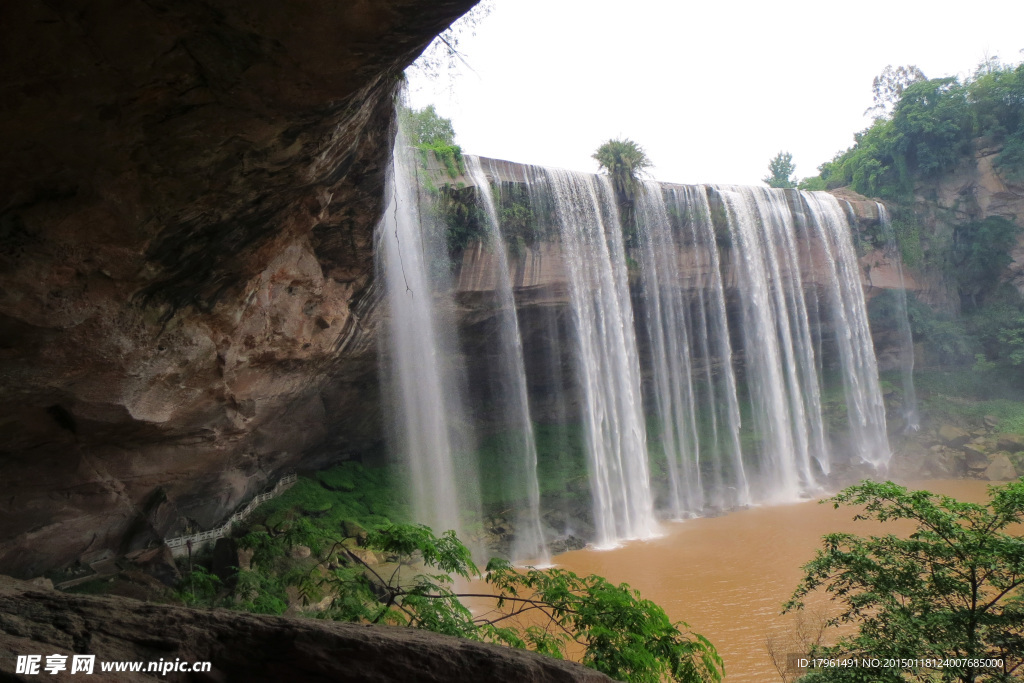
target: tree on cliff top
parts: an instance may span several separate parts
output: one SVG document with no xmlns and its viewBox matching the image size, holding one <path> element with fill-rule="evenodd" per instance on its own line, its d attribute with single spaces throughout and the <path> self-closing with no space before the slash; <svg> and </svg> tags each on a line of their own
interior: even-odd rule
<svg viewBox="0 0 1024 683">
<path fill-rule="evenodd" d="M 881 74 L 874 78 L 872 87 L 873 99 L 873 106 L 865 110 L 865 115 L 873 112 L 876 118 L 886 116 L 892 112 L 907 87 L 915 82 L 927 80 L 925 75 L 916 65 L 910 65 L 895 67 L 887 65 Z"/>
<path fill-rule="evenodd" d="M 438 160 L 444 164 L 449 175 L 454 178 L 465 170 L 461 147 L 455 143 L 455 133 L 451 120 L 440 116 L 436 111 L 435 106 L 431 104 L 419 110 L 403 106 L 399 107 L 398 113 L 400 126 L 407 137 L 410 145 L 419 151 L 421 164 L 426 167 L 428 154 L 432 153 Z"/>
<path fill-rule="evenodd" d="M 637 142 L 627 139 L 611 139 L 601 145 L 592 157 L 597 160 L 600 168 L 608 173 L 611 178 L 613 186 L 620 200 L 631 203 L 635 195 L 639 179 L 639 175 L 652 165 L 650 160 L 643 149 Z"/>
<path fill-rule="evenodd" d="M 891 534 L 866 538 L 844 532 L 824 536 L 824 547 L 804 569 L 805 575 L 785 610 L 802 608 L 800 600 L 816 589 L 824 589 L 843 610 L 829 625 L 853 624 L 858 627 L 857 635 L 841 637 L 835 646 L 815 649 L 815 657 L 890 660 L 907 660 L 904 667 L 811 669 L 803 681 L 810 683 L 833 681 L 895 683 L 909 680 L 964 683 L 1018 681 L 1024 658 L 1024 538 L 1017 534 L 1024 519 L 1024 482 L 1017 481 L 1001 487 L 991 487 L 988 505 L 967 503 L 925 491 L 912 491 L 893 483 L 866 482 L 848 488 L 826 502 L 860 507 L 856 520 L 910 520 L 917 528 L 906 538 Z M 921 666 L 922 659 L 947 662 L 942 668 Z"/>
<path fill-rule="evenodd" d="M 797 184 L 793 176 L 795 172 L 795 166 L 792 161 L 792 154 L 788 152 L 784 152 L 780 151 L 769 163 L 769 168 L 770 174 L 761 180 L 773 188 L 796 188 Z"/>
</svg>

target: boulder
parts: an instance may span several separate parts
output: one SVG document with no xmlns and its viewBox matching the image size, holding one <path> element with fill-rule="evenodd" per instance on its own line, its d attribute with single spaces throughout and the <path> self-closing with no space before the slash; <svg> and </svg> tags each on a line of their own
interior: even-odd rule
<svg viewBox="0 0 1024 683">
<path fill-rule="evenodd" d="M 924 465 L 925 473 L 933 477 L 940 478 L 944 478 L 960 476 L 964 474 L 966 467 L 964 460 L 964 454 L 958 451 L 954 451 L 943 447 L 941 450 L 932 454 L 926 461 Z"/>
<path fill-rule="evenodd" d="M 951 447 L 960 447 L 967 443 L 971 437 L 966 431 L 958 427 L 948 424 L 944 424 L 939 428 L 938 435 L 942 442 Z"/>
<path fill-rule="evenodd" d="M 375 553 L 364 548 L 350 548 L 348 551 L 368 566 L 376 566 L 379 562 L 379 558 Z"/>
<path fill-rule="evenodd" d="M 293 559 L 305 559 L 310 557 L 312 553 L 309 547 L 302 545 L 295 545 L 290 548 L 288 552 L 289 556 Z"/>
<path fill-rule="evenodd" d="M 965 445 L 962 449 L 966 459 L 966 467 L 969 469 L 985 469 L 989 463 L 989 454 L 984 450 L 975 446 L 969 445 Z"/>
<path fill-rule="evenodd" d="M 895 469 L 899 472 L 901 476 L 912 477 L 919 476 L 925 468 L 927 462 L 935 453 L 928 450 L 921 444 L 911 442 L 901 449 L 894 453 L 893 462 Z"/>
<path fill-rule="evenodd" d="M 995 416 L 990 415 L 986 415 L 983 419 L 985 426 L 993 429 L 999 426 L 999 419 Z"/>
<path fill-rule="evenodd" d="M 346 537 L 355 539 L 359 545 L 365 544 L 367 537 L 367 532 L 362 526 L 355 522 L 350 520 L 346 520 L 342 522 L 342 528 Z"/>
<path fill-rule="evenodd" d="M 130 561 L 144 573 L 155 578 L 165 585 L 172 587 L 178 584 L 181 576 L 170 549 L 164 544 L 157 547 L 128 554 L 125 558 Z"/>
<path fill-rule="evenodd" d="M 984 477 L 990 481 L 1008 481 L 1017 479 L 1018 475 L 1013 465 L 1009 459 L 1005 454 L 995 454 L 984 473 Z"/>
<path fill-rule="evenodd" d="M 254 549 L 239 549 L 238 554 L 238 563 L 237 565 L 240 570 L 250 570 L 251 566 L 252 558 L 255 553 Z"/>
<path fill-rule="evenodd" d="M 1020 434 L 1003 434 L 998 437 L 997 446 L 999 450 L 1014 453 L 1024 451 L 1024 435 Z"/>
<path fill-rule="evenodd" d="M 553 683 L 610 682 L 609 677 L 580 665 L 513 648 L 461 639 L 416 629 L 252 614 L 221 609 L 194 609 L 123 598 L 65 594 L 0 576 L 0 681 L 46 680 L 51 677 L 14 674 L 16 655 L 94 653 L 99 661 L 176 661 L 210 661 L 213 671 L 198 677 L 173 672 L 163 678 L 135 672 L 95 678 L 123 683 L 209 681 L 277 682 L 290 680 L 311 683 L 370 681 L 417 681 L 421 683 L 472 681 Z"/>
</svg>

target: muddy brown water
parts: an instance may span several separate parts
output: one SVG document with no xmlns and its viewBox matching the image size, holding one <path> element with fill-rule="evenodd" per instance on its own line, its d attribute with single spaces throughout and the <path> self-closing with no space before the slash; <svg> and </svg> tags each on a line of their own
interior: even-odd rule
<svg viewBox="0 0 1024 683">
<path fill-rule="evenodd" d="M 582 574 L 600 574 L 615 583 L 625 582 L 664 608 L 673 620 L 683 620 L 714 643 L 725 662 L 727 683 L 783 681 L 769 655 L 766 638 L 772 638 L 776 652 L 783 656 L 799 642 L 798 630 L 815 631 L 813 621 L 829 607 L 825 598 L 808 601 L 807 616 L 781 615 L 781 604 L 789 598 L 801 577 L 800 566 L 812 559 L 823 535 L 833 532 L 867 534 L 908 532 L 913 526 L 908 523 L 881 524 L 867 521 L 853 521 L 854 509 L 809 501 L 796 504 L 754 507 L 713 518 L 703 518 L 663 524 L 664 535 L 653 540 L 632 542 L 611 550 L 584 550 L 565 553 L 555 558 L 556 566 Z M 968 480 L 914 482 L 910 485 L 974 502 L 987 501 L 987 482 Z"/>
</svg>

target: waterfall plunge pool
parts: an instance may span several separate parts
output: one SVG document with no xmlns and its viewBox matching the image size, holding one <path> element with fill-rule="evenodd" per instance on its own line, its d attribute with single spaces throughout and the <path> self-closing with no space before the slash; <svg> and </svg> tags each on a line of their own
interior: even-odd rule
<svg viewBox="0 0 1024 683">
<path fill-rule="evenodd" d="M 813 500 L 798 503 L 756 506 L 717 516 L 661 523 L 662 535 L 647 540 L 627 542 L 612 550 L 586 549 L 564 553 L 553 558 L 554 565 L 581 575 L 598 574 L 617 584 L 626 583 L 665 609 L 672 621 L 684 621 L 714 644 L 724 659 L 727 683 L 764 683 L 783 680 L 773 665 L 766 642 L 770 637 L 783 656 L 794 646 L 799 619 L 809 625 L 827 613 L 831 605 L 823 593 L 810 597 L 803 614 L 781 614 L 781 604 L 789 598 L 802 576 L 801 566 L 812 559 L 826 533 L 843 532 L 865 535 L 884 533 L 909 533 L 914 525 L 904 521 L 882 524 L 871 521 L 853 521 L 854 507 L 837 508 Z M 988 482 L 977 480 L 930 480 L 907 483 L 908 489 L 923 489 L 971 502 L 986 502 Z M 838 629 L 828 629 L 825 636 L 829 643 L 837 637 Z"/>
</svg>

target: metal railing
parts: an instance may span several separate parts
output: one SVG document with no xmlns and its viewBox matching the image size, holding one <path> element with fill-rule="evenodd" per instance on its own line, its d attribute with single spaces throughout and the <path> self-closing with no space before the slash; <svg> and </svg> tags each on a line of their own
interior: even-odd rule
<svg viewBox="0 0 1024 683">
<path fill-rule="evenodd" d="M 227 535 L 234 524 L 244 521 L 253 510 L 261 504 L 275 497 L 285 490 L 291 487 L 297 480 L 297 476 L 294 472 L 281 477 L 271 490 L 258 494 L 243 508 L 237 511 L 220 526 L 213 529 L 193 534 L 164 539 L 165 544 L 171 549 L 172 555 L 179 556 L 187 553 L 190 541 L 193 552 L 212 542 Z"/>
</svg>

